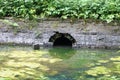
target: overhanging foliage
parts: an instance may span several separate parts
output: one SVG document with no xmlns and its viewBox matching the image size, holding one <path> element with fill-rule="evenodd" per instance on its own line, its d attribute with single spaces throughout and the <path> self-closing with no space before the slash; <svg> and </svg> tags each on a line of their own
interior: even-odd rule
<svg viewBox="0 0 120 80">
<path fill-rule="evenodd" d="M 0 17 L 12 16 L 13 17 L 21 17 L 30 19 L 37 18 L 53 17 L 57 17 L 65 19 L 69 18 L 86 19 L 97 19 L 105 21 L 109 22 L 108 23 L 114 20 L 119 20 L 120 18 L 120 0 L 0 0 Z"/>
</svg>

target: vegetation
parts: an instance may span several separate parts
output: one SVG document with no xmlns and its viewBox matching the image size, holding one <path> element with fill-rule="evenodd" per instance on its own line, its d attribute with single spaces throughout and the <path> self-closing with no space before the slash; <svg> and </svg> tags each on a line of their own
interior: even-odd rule
<svg viewBox="0 0 120 80">
<path fill-rule="evenodd" d="M 114 20 L 119 20 L 120 18 L 120 0 L 0 0 L 0 17 L 10 17 L 8 16 L 16 17 L 20 17 L 29 19 L 38 18 L 53 17 L 57 17 L 65 19 L 69 18 L 72 19 L 76 18 L 77 19 L 97 19 L 105 21 L 110 22 Z"/>
</svg>

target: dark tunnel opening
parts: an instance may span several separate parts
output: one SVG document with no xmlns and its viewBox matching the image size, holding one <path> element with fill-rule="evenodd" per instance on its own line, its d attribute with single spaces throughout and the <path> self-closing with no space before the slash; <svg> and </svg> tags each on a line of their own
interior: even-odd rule
<svg viewBox="0 0 120 80">
<path fill-rule="evenodd" d="M 55 46 L 62 47 L 72 47 L 73 45 L 76 41 L 69 33 L 62 33 L 56 32 L 55 34 L 50 37 L 49 42 L 52 42 L 53 44 L 53 46 L 57 47 Z"/>
<path fill-rule="evenodd" d="M 65 37 L 61 37 L 59 38 L 58 38 L 54 41 L 53 46 L 57 46 L 62 47 L 62 46 L 67 47 L 72 47 L 72 41 Z"/>
</svg>

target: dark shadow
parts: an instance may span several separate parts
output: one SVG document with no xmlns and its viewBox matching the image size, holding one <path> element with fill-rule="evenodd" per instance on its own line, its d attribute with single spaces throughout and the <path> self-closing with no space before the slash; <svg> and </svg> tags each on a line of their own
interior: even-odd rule
<svg viewBox="0 0 120 80">
<path fill-rule="evenodd" d="M 76 41 L 70 34 L 66 33 L 61 33 L 57 32 L 52 36 L 50 37 L 49 42 L 52 42 L 54 47 L 58 46 L 63 47 L 72 47 L 72 46 Z"/>
<path fill-rule="evenodd" d="M 53 46 L 61 46 L 65 47 L 68 46 L 68 47 L 72 47 L 72 41 L 71 41 L 68 39 L 64 37 L 59 37 L 61 38 L 57 38 L 53 44 Z"/>
</svg>

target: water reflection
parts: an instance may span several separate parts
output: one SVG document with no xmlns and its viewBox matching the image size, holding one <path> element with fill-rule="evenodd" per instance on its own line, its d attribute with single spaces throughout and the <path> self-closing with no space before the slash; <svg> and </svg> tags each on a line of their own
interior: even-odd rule
<svg viewBox="0 0 120 80">
<path fill-rule="evenodd" d="M 78 50 L 66 47 L 63 48 L 59 47 L 54 48 L 50 49 L 32 50 L 32 48 L 28 47 L 20 47 L 14 46 L 4 47 L 0 46 L 0 80 L 120 80 L 120 55 L 119 53 L 120 51 L 112 50 L 100 50 L 78 49 Z"/>
<path fill-rule="evenodd" d="M 54 57 L 63 59 L 67 59 L 73 56 L 76 52 L 76 50 L 72 48 L 68 47 L 54 47 L 56 48 L 49 49 L 49 51 L 50 55 Z"/>
</svg>

